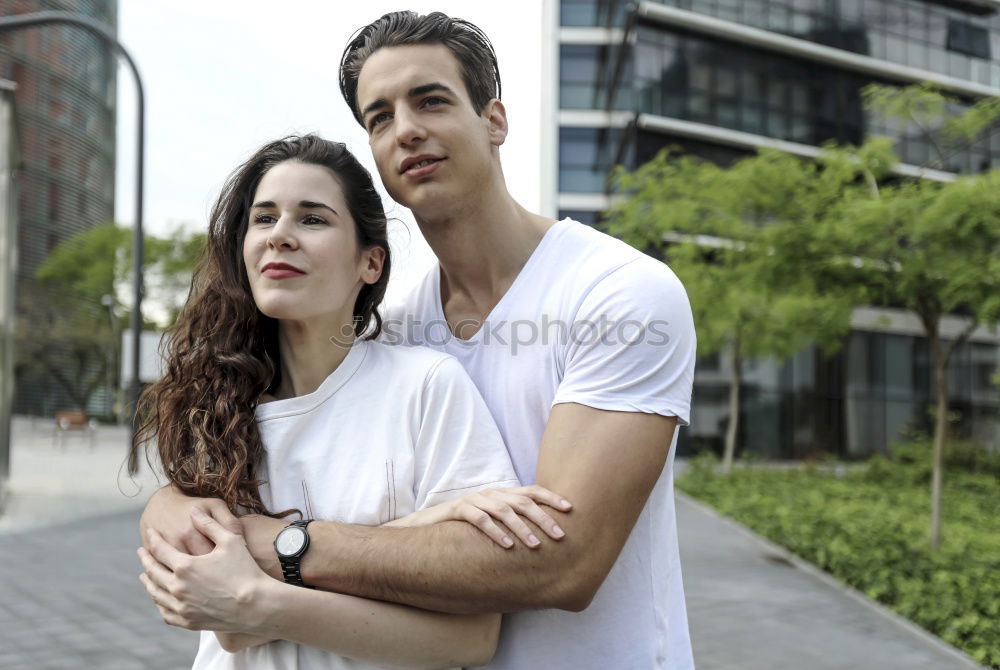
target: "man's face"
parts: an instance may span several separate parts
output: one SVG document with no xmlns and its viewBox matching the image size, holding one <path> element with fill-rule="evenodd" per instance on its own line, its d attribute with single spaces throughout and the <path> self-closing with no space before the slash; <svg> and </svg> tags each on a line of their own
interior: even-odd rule
<svg viewBox="0 0 1000 670">
<path fill-rule="evenodd" d="M 357 101 L 381 179 L 392 198 L 422 217 L 432 218 L 452 210 L 464 200 L 482 190 L 496 160 L 494 147 L 504 143 L 506 122 L 498 124 L 496 111 L 492 103 L 478 115 L 474 110 L 461 76 L 459 63 L 446 46 L 436 44 L 381 48 L 368 58 L 359 74 Z"/>
</svg>

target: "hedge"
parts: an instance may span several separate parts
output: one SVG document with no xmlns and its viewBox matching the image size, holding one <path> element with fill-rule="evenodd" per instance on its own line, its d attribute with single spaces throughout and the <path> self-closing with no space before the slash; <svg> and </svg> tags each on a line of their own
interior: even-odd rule
<svg viewBox="0 0 1000 670">
<path fill-rule="evenodd" d="M 927 541 L 929 524 L 929 471 L 922 458 L 891 462 L 878 456 L 861 468 L 777 470 L 761 466 L 735 469 L 729 476 L 717 475 L 714 460 L 694 459 L 677 483 L 679 488 L 809 561 L 991 667 L 1000 667 L 1000 478 L 993 472 L 950 469 L 945 475 L 942 546 L 938 552 L 930 552 Z"/>
</svg>

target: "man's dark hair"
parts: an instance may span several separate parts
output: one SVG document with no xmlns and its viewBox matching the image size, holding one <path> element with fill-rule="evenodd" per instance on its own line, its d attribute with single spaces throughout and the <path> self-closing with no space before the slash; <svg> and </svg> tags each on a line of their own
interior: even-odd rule
<svg viewBox="0 0 1000 670">
<path fill-rule="evenodd" d="M 480 28 L 467 21 L 451 17 L 439 12 L 422 15 L 412 11 L 400 11 L 386 14 L 358 31 L 348 44 L 342 56 L 340 70 L 340 87 L 344 98 L 358 122 L 364 126 L 357 100 L 358 77 L 364 64 L 371 55 L 381 48 L 425 44 L 441 44 L 450 50 L 459 63 L 463 80 L 475 111 L 479 114 L 493 98 L 501 98 L 501 84 L 496 54 L 490 41 Z"/>
</svg>

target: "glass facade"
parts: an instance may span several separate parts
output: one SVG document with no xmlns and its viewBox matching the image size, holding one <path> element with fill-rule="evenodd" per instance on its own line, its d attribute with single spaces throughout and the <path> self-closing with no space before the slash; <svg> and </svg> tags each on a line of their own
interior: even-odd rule
<svg viewBox="0 0 1000 670">
<path fill-rule="evenodd" d="M 565 192 L 604 193 L 609 173 L 616 164 L 632 165 L 631 151 L 626 147 L 620 158 L 618 154 L 623 145 L 624 132 L 622 129 L 562 127 L 559 134 L 559 191 Z"/>
<path fill-rule="evenodd" d="M 19 179 L 19 211 L 17 296 L 20 304 L 31 293 L 36 271 L 54 247 L 70 236 L 114 219 L 116 95 L 117 56 L 99 37 L 74 26 L 50 25 L 0 34 L 0 77 L 17 83 L 16 108 L 22 163 Z M 113 0 L 0 0 L 0 16 L 55 10 L 81 13 L 117 30 L 117 2 Z M 60 387 L 49 379 L 23 373 L 16 376 L 15 413 L 52 415 L 55 410 L 73 406 Z"/>
<path fill-rule="evenodd" d="M 660 3 L 885 60 L 1000 88 L 1000 16 L 988 8 L 962 2 L 931 2 L 924 0 L 654 0 Z M 624 26 L 627 2 L 602 0 L 576 0 L 562 3 L 561 17 L 563 26 Z"/>
<path fill-rule="evenodd" d="M 856 145 L 872 134 L 892 137 L 903 162 L 967 174 L 1000 167 L 1000 133 L 993 127 L 966 149 L 942 157 L 922 136 L 922 130 L 885 122 L 864 111 L 860 90 L 877 80 L 867 75 L 640 20 L 625 47 L 614 33 L 607 44 L 561 44 L 559 108 L 566 110 L 626 110 L 817 146 L 829 140 Z M 740 443 L 744 449 L 770 458 L 797 458 L 824 453 L 861 458 L 911 434 L 931 430 L 932 372 L 927 340 L 914 334 L 852 331 L 838 354 L 828 357 L 811 347 L 785 361 L 758 360 L 745 363 Z M 901 0 L 659 0 L 665 4 L 878 58 L 1000 88 L 1000 11 L 964 2 Z M 619 163 L 633 170 L 668 146 L 725 166 L 746 155 L 749 151 L 706 140 L 692 140 L 634 127 L 608 128 L 595 126 L 559 128 L 559 190 L 563 193 L 606 193 L 608 172 Z M 955 349 L 950 374 L 952 436 L 986 445 L 1000 445 L 1000 395 L 991 380 L 1000 359 L 1000 347 L 990 342 L 969 342 Z M 724 353 L 700 359 L 696 373 L 691 426 L 679 434 L 680 454 L 707 447 L 721 452 L 728 415 L 729 361 Z M 620 27 L 626 25 L 628 3 L 605 0 L 563 0 L 560 17 L 564 27 Z M 598 226 L 601 213 L 565 209 L 559 213 Z M 956 102 L 951 112 L 957 113 L 972 100 Z"/>
<path fill-rule="evenodd" d="M 877 80 L 863 75 L 734 44 L 642 26 L 638 29 L 635 49 L 624 57 L 612 107 L 697 122 L 810 145 L 819 145 L 830 140 L 858 145 L 868 135 L 883 135 L 895 138 L 897 151 L 904 162 L 921 166 L 934 162 L 937 168 L 966 174 L 1000 166 L 1000 133 L 986 133 L 970 147 L 940 155 L 917 127 L 903 128 L 864 111 L 861 101 L 861 89 Z M 562 45 L 560 61 L 560 101 L 563 109 L 605 109 L 615 61 L 610 47 L 595 45 Z"/>
</svg>

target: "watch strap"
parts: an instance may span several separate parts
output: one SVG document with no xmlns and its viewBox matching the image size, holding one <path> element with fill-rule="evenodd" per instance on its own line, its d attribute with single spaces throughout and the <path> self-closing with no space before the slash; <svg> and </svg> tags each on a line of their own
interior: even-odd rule
<svg viewBox="0 0 1000 670">
<path fill-rule="evenodd" d="M 306 544 L 300 552 L 294 556 L 284 556 L 278 554 L 279 562 L 285 582 L 289 584 L 310 588 L 303 582 L 301 572 L 301 559 L 308 547 L 309 537 L 306 528 L 313 520 L 311 519 L 293 521 L 284 528 L 295 527 L 301 527 L 306 534 Z"/>
</svg>

